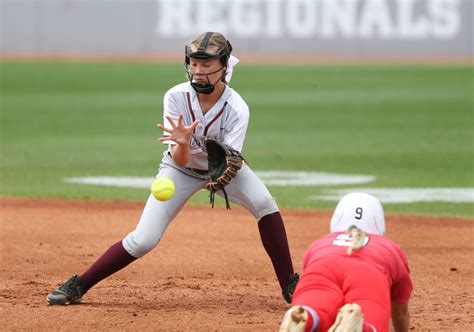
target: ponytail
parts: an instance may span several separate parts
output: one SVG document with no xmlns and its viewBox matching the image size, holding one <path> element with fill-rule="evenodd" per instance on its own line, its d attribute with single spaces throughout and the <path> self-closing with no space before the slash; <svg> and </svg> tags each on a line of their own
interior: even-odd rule
<svg viewBox="0 0 474 332">
<path fill-rule="evenodd" d="M 364 241 L 367 236 L 366 233 L 361 230 L 361 229 L 354 225 L 353 225 L 349 227 L 347 231 L 352 239 L 352 243 L 350 247 L 347 249 L 346 253 L 350 256 L 353 252 L 358 250 L 364 246 Z"/>
</svg>

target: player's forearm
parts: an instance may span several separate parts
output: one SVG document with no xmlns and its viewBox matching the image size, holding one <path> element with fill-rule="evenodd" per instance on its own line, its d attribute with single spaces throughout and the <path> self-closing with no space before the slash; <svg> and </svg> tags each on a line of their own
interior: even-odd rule
<svg viewBox="0 0 474 332">
<path fill-rule="evenodd" d="M 181 167 L 185 167 L 189 160 L 190 156 L 189 149 L 189 145 L 187 144 L 185 145 L 181 144 L 177 144 L 172 147 L 172 157 L 175 163 Z"/>
<path fill-rule="evenodd" d="M 408 304 L 401 303 L 393 301 L 392 302 L 392 306 L 391 313 L 392 321 L 395 332 L 409 332 L 410 316 L 408 308 Z"/>
<path fill-rule="evenodd" d="M 396 332 L 408 332 L 409 330 L 409 324 L 410 320 L 409 315 L 402 317 L 392 318 L 394 330 Z"/>
</svg>

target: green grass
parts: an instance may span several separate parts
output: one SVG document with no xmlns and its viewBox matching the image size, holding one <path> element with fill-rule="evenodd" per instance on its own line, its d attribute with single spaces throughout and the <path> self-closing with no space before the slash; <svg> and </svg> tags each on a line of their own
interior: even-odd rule
<svg viewBox="0 0 474 332">
<path fill-rule="evenodd" d="M 241 65 L 236 68 L 232 85 L 247 101 L 251 109 L 251 120 L 243 153 L 255 170 L 283 170 L 331 172 L 376 175 L 377 181 L 360 187 L 415 187 L 420 188 L 473 187 L 474 125 L 473 115 L 474 67 L 457 65 L 442 66 L 362 65 Z M 65 184 L 62 179 L 68 176 L 154 176 L 165 147 L 155 141 L 161 134 L 154 124 L 162 121 L 162 98 L 167 89 L 185 79 L 181 65 L 168 64 L 106 63 L 89 64 L 1 62 L 1 116 L 0 195 L 108 199 L 145 200 L 148 190 Z M 336 202 L 312 202 L 306 197 L 334 189 L 353 187 L 345 186 L 269 188 L 282 207 L 332 209 Z M 403 213 L 474 216 L 473 204 L 457 203 L 417 203 L 413 204 L 386 204 L 388 213 Z M 207 195 L 201 192 L 191 202 L 207 204 Z"/>
</svg>

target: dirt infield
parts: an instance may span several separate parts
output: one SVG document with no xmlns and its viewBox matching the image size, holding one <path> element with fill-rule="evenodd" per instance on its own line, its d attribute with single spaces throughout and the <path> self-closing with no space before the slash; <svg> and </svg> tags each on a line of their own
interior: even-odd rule
<svg viewBox="0 0 474 332">
<path fill-rule="evenodd" d="M 286 64 L 290 63 L 307 64 L 394 64 L 417 65 L 423 64 L 436 65 L 472 65 L 474 58 L 471 56 L 441 56 L 433 54 L 431 55 L 427 54 L 419 56 L 391 56 L 387 55 L 381 56 L 357 55 L 358 54 L 348 55 L 298 54 L 292 53 L 282 54 L 264 53 L 260 54 L 242 53 L 236 55 L 243 63 L 250 64 Z M 182 64 L 182 53 L 150 53 L 139 55 L 135 54 L 131 55 L 111 53 L 109 54 L 53 52 L 32 53 L 4 52 L 0 52 L 0 61 L 39 62 L 60 62 L 99 63 L 103 62 L 106 63 L 122 62 L 131 63 L 161 63 Z"/>
<path fill-rule="evenodd" d="M 276 331 L 282 316 L 287 307 L 282 298 L 269 260 L 261 245 L 257 227 L 250 214 L 237 206 L 230 211 L 220 208 L 186 207 L 171 225 L 158 247 L 148 255 L 94 287 L 85 297 L 82 304 L 67 306 L 47 306 L 46 299 L 47 292 L 74 273 L 81 273 L 112 244 L 124 237 L 137 224 L 143 203 L 42 200 L 0 198 L 1 261 L 0 266 L 0 318 L 4 330 L 108 330 L 131 331 Z M 387 220 L 388 236 L 400 244 L 408 255 L 415 287 L 414 295 L 410 306 L 412 314 L 412 331 L 469 331 L 474 325 L 473 282 L 473 232 L 474 220 L 388 215 Z M 327 231 L 330 214 L 308 211 L 283 210 L 289 240 L 295 267 L 300 272 L 303 252 L 313 240 Z"/>
</svg>

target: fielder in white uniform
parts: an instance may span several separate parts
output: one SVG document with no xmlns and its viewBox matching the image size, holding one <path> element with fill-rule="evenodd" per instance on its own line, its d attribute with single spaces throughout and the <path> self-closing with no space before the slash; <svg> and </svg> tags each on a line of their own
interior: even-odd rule
<svg viewBox="0 0 474 332">
<path fill-rule="evenodd" d="M 190 81 L 175 86 L 166 93 L 164 99 L 164 125 L 158 125 L 164 132 L 164 136 L 159 140 L 168 145 L 168 149 L 164 154 L 157 177 L 168 177 L 175 183 L 175 195 L 168 201 L 158 201 L 150 194 L 136 229 L 128 234 L 123 240 L 114 244 L 81 276 L 75 275 L 48 295 L 48 303 L 53 304 L 64 304 L 80 301 L 83 295 L 94 285 L 152 250 L 159 242 L 168 226 L 191 196 L 199 190 L 204 189 L 210 178 L 208 173 L 207 154 L 203 147 L 205 138 L 213 138 L 225 143 L 238 151 L 242 151 L 249 119 L 249 108 L 239 94 L 228 85 L 232 75 L 233 67 L 239 61 L 231 55 L 232 47 L 221 33 L 207 32 L 199 36 L 185 48 L 185 69 Z M 277 204 L 263 183 L 245 163 L 225 189 L 230 201 L 244 207 L 251 212 L 257 221 L 262 242 L 273 264 L 285 300 L 289 303 L 299 276 L 294 273 L 284 225 Z"/>
</svg>

